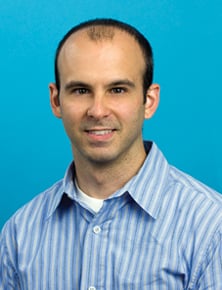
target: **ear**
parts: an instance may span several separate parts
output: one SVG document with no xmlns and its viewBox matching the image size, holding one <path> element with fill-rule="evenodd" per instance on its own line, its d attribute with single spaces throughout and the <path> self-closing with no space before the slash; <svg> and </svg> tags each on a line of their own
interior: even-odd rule
<svg viewBox="0 0 222 290">
<path fill-rule="evenodd" d="M 50 102 L 53 113 L 57 118 L 61 118 L 61 112 L 59 98 L 59 93 L 57 87 L 55 83 L 51 83 L 49 84 L 50 96 Z"/>
<path fill-rule="evenodd" d="M 160 90 L 160 86 L 157 84 L 151 84 L 151 85 L 148 89 L 146 95 L 145 112 L 144 118 L 147 119 L 149 119 L 153 116 L 156 111 L 158 107 L 159 101 Z"/>
</svg>

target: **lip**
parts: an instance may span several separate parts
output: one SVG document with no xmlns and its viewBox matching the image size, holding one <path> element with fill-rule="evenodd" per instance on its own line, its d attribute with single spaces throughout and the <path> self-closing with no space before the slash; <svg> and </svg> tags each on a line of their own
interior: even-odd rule
<svg viewBox="0 0 222 290">
<path fill-rule="evenodd" d="M 116 131 L 115 129 L 105 128 L 96 129 L 92 128 L 94 129 L 85 130 L 86 133 L 89 138 L 90 139 L 94 141 L 108 141 L 112 138 Z"/>
</svg>

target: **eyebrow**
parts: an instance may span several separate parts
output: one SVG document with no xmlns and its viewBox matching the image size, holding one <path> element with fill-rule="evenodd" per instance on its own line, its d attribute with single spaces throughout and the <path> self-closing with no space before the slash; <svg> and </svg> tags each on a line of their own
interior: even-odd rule
<svg viewBox="0 0 222 290">
<path fill-rule="evenodd" d="M 124 85 L 128 86 L 132 88 L 136 87 L 135 86 L 134 82 L 131 81 L 127 79 L 122 79 L 124 80 L 117 80 L 112 82 L 107 86 L 119 86 Z"/>
<path fill-rule="evenodd" d="M 65 85 L 65 90 L 67 91 L 75 87 L 83 87 L 88 88 L 91 86 L 83 82 L 79 81 L 71 81 L 66 84 Z"/>
<path fill-rule="evenodd" d="M 127 79 L 118 79 L 120 80 L 115 80 L 108 84 L 107 87 L 110 87 L 115 86 L 115 87 L 124 85 L 128 86 L 132 88 L 136 87 L 135 86 L 134 82 L 131 81 Z M 92 88 L 90 87 L 92 86 L 88 84 L 81 81 L 69 81 L 65 86 L 65 90 L 67 91 L 72 89 L 76 87 Z"/>
</svg>

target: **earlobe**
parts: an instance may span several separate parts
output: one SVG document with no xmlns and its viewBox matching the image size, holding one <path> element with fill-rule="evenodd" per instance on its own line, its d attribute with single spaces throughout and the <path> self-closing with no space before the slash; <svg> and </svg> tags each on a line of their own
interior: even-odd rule
<svg viewBox="0 0 222 290">
<path fill-rule="evenodd" d="M 156 111 L 158 107 L 159 101 L 160 90 L 160 86 L 157 84 L 152 84 L 147 91 L 146 95 L 145 112 L 145 119 L 149 119 L 153 116 Z"/>
<path fill-rule="evenodd" d="M 51 83 L 49 84 L 50 96 L 50 102 L 53 113 L 57 118 L 61 118 L 61 114 L 59 98 L 59 93 L 57 87 L 55 83 Z"/>
</svg>

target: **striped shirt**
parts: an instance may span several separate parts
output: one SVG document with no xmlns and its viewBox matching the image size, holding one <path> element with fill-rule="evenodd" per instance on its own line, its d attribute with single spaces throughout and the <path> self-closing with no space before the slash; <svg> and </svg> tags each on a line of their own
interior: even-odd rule
<svg viewBox="0 0 222 290">
<path fill-rule="evenodd" d="M 222 196 L 189 176 L 170 166 L 156 145 L 145 141 L 145 148 L 152 147 L 140 171 L 122 188 L 105 201 L 101 209 L 96 214 L 82 202 L 78 197 L 74 181 L 75 171 L 73 163 L 69 168 L 64 178 L 46 191 L 36 197 L 21 209 L 7 222 L 2 231 L 0 241 L 0 290 L 11 290 L 114 290 L 150 290 L 209 289 L 222 290 Z"/>
</svg>

